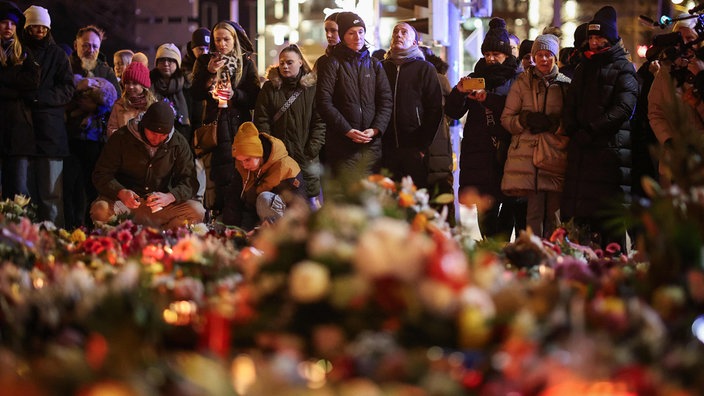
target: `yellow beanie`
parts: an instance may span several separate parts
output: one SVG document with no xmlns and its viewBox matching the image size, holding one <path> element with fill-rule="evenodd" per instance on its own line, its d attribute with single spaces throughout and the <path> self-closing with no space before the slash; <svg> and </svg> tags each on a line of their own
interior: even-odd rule
<svg viewBox="0 0 704 396">
<path fill-rule="evenodd" d="M 253 157 L 263 157 L 263 147 L 259 137 L 259 132 L 256 127 L 252 122 L 244 122 L 239 128 L 237 133 L 234 137 L 232 155 L 241 155 Z"/>
</svg>

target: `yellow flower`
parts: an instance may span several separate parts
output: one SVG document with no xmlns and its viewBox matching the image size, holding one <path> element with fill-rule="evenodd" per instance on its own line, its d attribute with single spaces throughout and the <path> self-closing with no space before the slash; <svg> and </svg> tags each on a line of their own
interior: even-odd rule
<svg viewBox="0 0 704 396">
<path fill-rule="evenodd" d="M 86 236 L 84 232 L 80 229 L 75 229 L 77 230 L 74 230 L 70 237 L 71 242 L 76 243 L 80 243 L 86 240 Z"/>
<path fill-rule="evenodd" d="M 20 207 L 24 207 L 29 204 L 29 203 L 31 199 L 30 197 L 27 197 L 21 194 L 16 194 L 14 198 L 14 203 L 20 206 Z"/>
</svg>

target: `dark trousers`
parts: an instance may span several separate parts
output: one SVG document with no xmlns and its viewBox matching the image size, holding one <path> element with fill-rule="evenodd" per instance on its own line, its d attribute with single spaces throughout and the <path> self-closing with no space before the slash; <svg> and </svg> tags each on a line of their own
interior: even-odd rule
<svg viewBox="0 0 704 396">
<path fill-rule="evenodd" d="M 507 198 L 502 201 L 497 200 L 492 207 L 485 212 L 479 214 L 479 227 L 483 238 L 494 238 L 508 241 L 515 227 L 516 237 L 520 231 L 526 229 L 527 202 L 526 199 Z"/>
<path fill-rule="evenodd" d="M 85 225 L 90 223 L 89 210 L 88 203 L 92 202 L 99 196 L 92 182 L 92 174 L 99 156 L 102 148 L 102 144 L 94 141 L 78 140 L 69 140 L 70 156 L 64 160 L 64 212 L 66 228 L 70 229 Z"/>
</svg>

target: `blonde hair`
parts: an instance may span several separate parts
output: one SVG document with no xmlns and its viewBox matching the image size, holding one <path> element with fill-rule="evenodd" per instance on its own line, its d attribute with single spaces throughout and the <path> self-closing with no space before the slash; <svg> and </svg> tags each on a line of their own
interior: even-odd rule
<svg viewBox="0 0 704 396">
<path fill-rule="evenodd" d="M 3 67 L 8 66 L 8 62 L 11 62 L 12 65 L 18 65 L 22 64 L 24 60 L 22 48 L 19 38 L 16 31 L 13 36 L 13 41 L 11 47 L 10 56 L 8 57 L 4 50 L 0 49 L 0 63 Z"/>
<path fill-rule="evenodd" d="M 243 60 L 243 55 L 239 40 L 237 33 L 235 29 L 232 25 L 228 23 L 223 21 L 216 24 L 212 31 L 213 36 L 214 38 L 214 32 L 219 29 L 226 30 L 233 36 L 234 44 L 233 52 L 236 60 L 241 64 L 237 65 L 234 83 L 232 85 L 233 89 L 238 85 L 240 81 L 242 76 Z"/>
<path fill-rule="evenodd" d="M 145 95 L 146 101 L 146 109 L 154 103 L 158 101 L 158 100 L 155 94 L 152 90 L 151 88 L 148 88 L 140 84 L 140 85 L 143 89 Z M 127 96 L 127 90 L 126 90 L 123 85 L 122 96 L 124 103 L 131 106 L 129 100 Z"/>
</svg>

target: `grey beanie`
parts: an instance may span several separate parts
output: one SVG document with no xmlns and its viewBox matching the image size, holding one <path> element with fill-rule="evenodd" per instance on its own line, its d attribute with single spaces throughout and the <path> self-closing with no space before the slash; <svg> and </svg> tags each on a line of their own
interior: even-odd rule
<svg viewBox="0 0 704 396">
<path fill-rule="evenodd" d="M 532 46 L 531 53 L 535 59 L 536 53 L 540 50 L 545 50 L 549 51 L 556 57 L 559 53 L 559 39 L 555 36 L 551 34 L 543 34 L 536 37 Z"/>
</svg>

